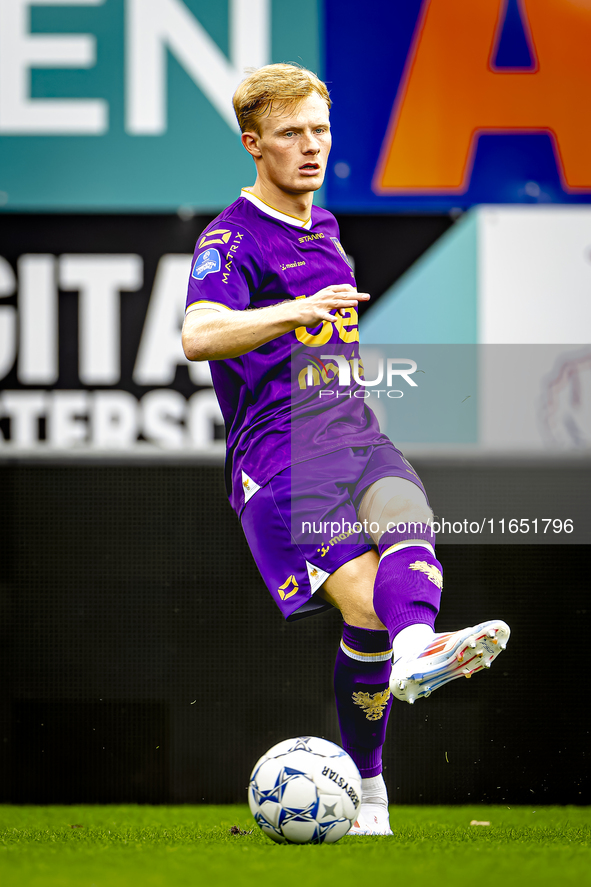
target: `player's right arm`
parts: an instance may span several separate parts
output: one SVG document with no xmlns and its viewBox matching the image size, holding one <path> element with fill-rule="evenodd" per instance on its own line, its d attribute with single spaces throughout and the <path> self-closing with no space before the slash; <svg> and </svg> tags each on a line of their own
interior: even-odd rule
<svg viewBox="0 0 591 887">
<path fill-rule="evenodd" d="M 223 359 L 239 357 L 284 334 L 300 327 L 314 327 L 323 321 L 334 323 L 340 309 L 356 307 L 359 301 L 366 301 L 370 298 L 368 294 L 358 292 L 349 284 L 328 286 L 310 297 L 290 300 L 264 308 L 248 310 L 232 310 L 220 307 L 220 311 L 209 308 L 195 308 L 186 315 L 182 333 L 183 348 L 187 358 L 194 361 Z"/>
</svg>

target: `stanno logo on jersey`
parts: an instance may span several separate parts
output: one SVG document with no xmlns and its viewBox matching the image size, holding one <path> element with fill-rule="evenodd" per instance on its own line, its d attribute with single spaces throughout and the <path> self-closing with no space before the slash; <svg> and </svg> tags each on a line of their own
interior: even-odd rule
<svg viewBox="0 0 591 887">
<path fill-rule="evenodd" d="M 221 259 L 218 250 L 214 248 L 206 250 L 198 256 L 195 262 L 192 273 L 192 277 L 198 280 L 204 279 L 207 274 L 218 272 L 221 266 Z"/>
<path fill-rule="evenodd" d="M 298 243 L 303 243 L 319 239 L 323 239 L 325 235 L 323 232 L 317 232 L 319 233 L 309 234 L 298 238 Z"/>
<path fill-rule="evenodd" d="M 199 248 L 209 246 L 216 244 L 227 244 L 232 234 L 231 230 L 225 229 L 215 229 L 204 234 L 199 244 Z"/>
<path fill-rule="evenodd" d="M 336 249 L 339 254 L 348 265 L 351 269 L 352 266 L 346 253 L 339 240 L 335 237 L 331 237 L 331 241 L 332 241 Z"/>
</svg>

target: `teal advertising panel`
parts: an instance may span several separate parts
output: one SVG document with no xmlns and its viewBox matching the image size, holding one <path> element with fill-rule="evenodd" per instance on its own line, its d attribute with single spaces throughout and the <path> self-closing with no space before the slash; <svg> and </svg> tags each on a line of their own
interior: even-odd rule
<svg viewBox="0 0 591 887">
<path fill-rule="evenodd" d="M 293 61 L 319 71 L 320 27 L 317 0 L 299 0 L 296 16 L 286 0 L 31 0 L 0 0 L 0 206 L 9 211 L 123 210 L 160 212 L 185 207 L 189 210 L 214 210 L 235 200 L 240 188 L 254 181 L 252 162 L 240 147 L 238 131 L 230 99 L 246 68 L 278 61 Z"/>
</svg>

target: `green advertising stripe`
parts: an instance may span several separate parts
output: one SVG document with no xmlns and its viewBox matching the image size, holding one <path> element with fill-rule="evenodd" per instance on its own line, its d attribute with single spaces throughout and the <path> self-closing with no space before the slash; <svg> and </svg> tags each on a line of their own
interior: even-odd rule
<svg viewBox="0 0 591 887">
<path fill-rule="evenodd" d="M 7 210 L 147 210 L 162 212 L 184 206 L 203 211 L 216 210 L 234 200 L 242 187 L 254 180 L 254 168 L 241 147 L 230 98 L 246 67 L 290 60 L 319 71 L 319 0 L 300 0 L 296 16 L 290 4 L 278 0 L 252 0 L 239 4 L 184 0 L 59 0 L 49 5 L 34 5 L 33 0 L 0 0 L 0 205 Z"/>
</svg>

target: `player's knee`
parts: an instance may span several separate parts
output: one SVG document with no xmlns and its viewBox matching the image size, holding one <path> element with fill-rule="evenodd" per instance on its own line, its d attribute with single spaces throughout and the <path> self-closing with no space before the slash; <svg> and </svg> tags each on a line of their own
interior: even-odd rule
<svg viewBox="0 0 591 887">
<path fill-rule="evenodd" d="M 370 551 L 361 556 L 348 561 L 329 577 L 322 588 L 317 593 L 339 609 L 344 619 L 348 624 L 371 629 L 380 630 L 384 628 L 376 614 L 373 605 L 374 584 L 378 566 L 378 558 L 375 551 Z"/>
<path fill-rule="evenodd" d="M 343 618 L 350 624 L 361 627 L 379 630 L 384 627 L 375 612 L 373 604 L 373 597 L 375 576 L 371 576 L 371 583 L 365 571 L 358 576 L 358 581 L 354 582 L 354 593 L 349 596 L 342 610 Z"/>
<path fill-rule="evenodd" d="M 388 477 L 376 482 L 367 491 L 362 501 L 359 512 L 359 519 L 367 521 L 368 528 L 376 544 L 385 532 L 394 532 L 397 527 L 420 524 L 431 524 L 433 520 L 433 513 L 422 490 L 417 484 L 399 477 Z"/>
<path fill-rule="evenodd" d="M 413 503 L 398 503 L 394 502 L 385 516 L 390 524 L 405 523 L 432 523 L 434 518 L 433 512 L 427 504 Z M 393 530 L 394 526 L 389 527 L 386 525 L 385 529 Z"/>
<path fill-rule="evenodd" d="M 373 588 L 370 595 L 365 594 L 360 595 L 350 602 L 350 611 L 347 615 L 343 614 L 346 622 L 365 628 L 379 630 L 385 628 L 375 612 L 373 604 Z"/>
</svg>

